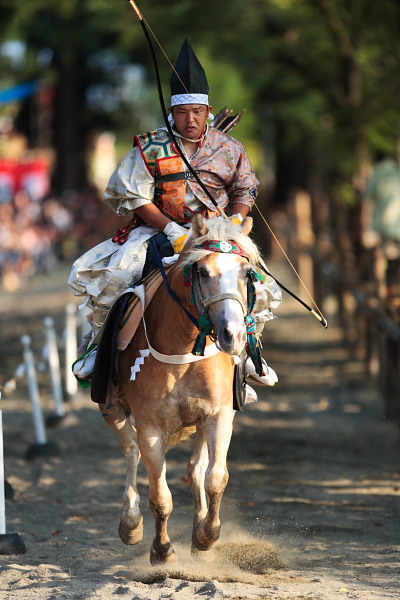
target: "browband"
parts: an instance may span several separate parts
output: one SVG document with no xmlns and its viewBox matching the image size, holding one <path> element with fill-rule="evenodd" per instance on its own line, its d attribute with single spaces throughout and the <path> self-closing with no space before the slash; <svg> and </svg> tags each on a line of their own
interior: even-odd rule
<svg viewBox="0 0 400 600">
<path fill-rule="evenodd" d="M 250 261 L 249 257 L 244 251 L 237 243 L 232 241 L 228 241 L 208 240 L 199 245 L 195 246 L 194 249 L 201 250 L 206 250 L 214 252 L 227 253 L 240 255 Z"/>
</svg>

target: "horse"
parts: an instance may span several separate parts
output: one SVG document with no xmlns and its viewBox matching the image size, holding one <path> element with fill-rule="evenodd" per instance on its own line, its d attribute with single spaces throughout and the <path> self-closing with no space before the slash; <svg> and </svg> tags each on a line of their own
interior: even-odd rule
<svg viewBox="0 0 400 600">
<path fill-rule="evenodd" d="M 146 309 L 141 323 L 131 343 L 117 358 L 118 382 L 113 392 L 99 407 L 106 423 L 117 433 L 126 464 L 126 479 L 119 533 L 122 542 L 129 545 L 140 543 L 143 535 L 143 519 L 137 487 L 137 467 L 142 457 L 147 471 L 149 484 L 149 504 L 155 520 L 155 535 L 150 552 L 151 565 L 163 564 L 173 560 L 176 555 L 168 534 L 167 523 L 173 507 L 172 496 L 166 481 L 166 451 L 191 433 L 195 434 L 194 448 L 188 463 L 188 479 L 194 499 L 194 516 L 192 532 L 192 552 L 204 557 L 220 537 L 220 505 L 228 481 L 227 454 L 231 439 L 235 410 L 233 404 L 234 368 L 248 340 L 246 321 L 248 314 L 248 281 L 260 259 L 259 251 L 249 236 L 253 221 L 249 216 L 238 226 L 223 218 L 204 219 L 197 214 L 192 221 L 191 234 L 178 260 L 169 270 L 167 279 L 179 302 L 172 299 L 166 285 L 161 285 Z M 203 332 L 203 356 L 195 356 L 191 351 L 200 331 L 186 313 L 196 314 L 196 306 L 193 302 L 194 281 L 188 286 L 188 272 L 192 273 L 197 287 L 196 305 L 201 304 L 213 334 L 207 335 L 207 327 Z"/>
</svg>

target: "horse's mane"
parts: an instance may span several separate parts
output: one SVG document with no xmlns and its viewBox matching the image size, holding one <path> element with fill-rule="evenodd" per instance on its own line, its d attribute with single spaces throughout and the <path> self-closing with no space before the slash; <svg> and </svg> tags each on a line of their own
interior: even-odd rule
<svg viewBox="0 0 400 600">
<path fill-rule="evenodd" d="M 260 259 L 260 253 L 255 243 L 251 240 L 249 236 L 243 233 L 240 227 L 228 220 L 221 217 L 216 217 L 204 220 L 208 232 L 205 235 L 195 238 L 191 235 L 188 241 L 187 246 L 182 254 L 178 265 L 183 268 L 192 264 L 198 261 L 212 252 L 209 250 L 198 249 L 194 247 L 208 241 L 214 240 L 235 242 L 242 248 L 249 259 L 251 264 L 255 265 L 259 263 Z"/>
</svg>

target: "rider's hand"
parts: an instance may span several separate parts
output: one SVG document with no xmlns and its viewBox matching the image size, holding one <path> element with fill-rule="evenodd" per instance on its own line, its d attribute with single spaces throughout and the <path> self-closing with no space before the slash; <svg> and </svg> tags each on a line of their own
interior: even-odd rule
<svg viewBox="0 0 400 600">
<path fill-rule="evenodd" d="M 236 225 L 241 225 L 242 221 L 243 221 L 243 217 L 238 213 L 236 214 L 231 215 L 230 220 L 230 221 Z"/>
<path fill-rule="evenodd" d="M 172 221 L 166 225 L 163 231 L 167 237 L 169 241 L 173 247 L 175 253 L 180 253 L 185 245 L 186 240 L 188 236 L 188 230 L 184 227 Z"/>
</svg>

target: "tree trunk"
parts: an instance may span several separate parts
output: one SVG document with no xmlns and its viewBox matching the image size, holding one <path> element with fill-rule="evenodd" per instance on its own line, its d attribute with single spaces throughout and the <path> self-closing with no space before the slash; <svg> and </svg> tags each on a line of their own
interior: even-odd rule
<svg viewBox="0 0 400 600">
<path fill-rule="evenodd" d="M 87 185 L 86 143 L 85 116 L 85 80 L 86 56 L 77 51 L 70 54 L 56 55 L 54 62 L 59 75 L 59 79 L 56 88 L 54 119 L 54 141 L 56 153 L 56 162 L 53 177 L 53 188 L 55 192 L 60 193 L 66 190 L 76 190 L 81 189 Z"/>
</svg>

